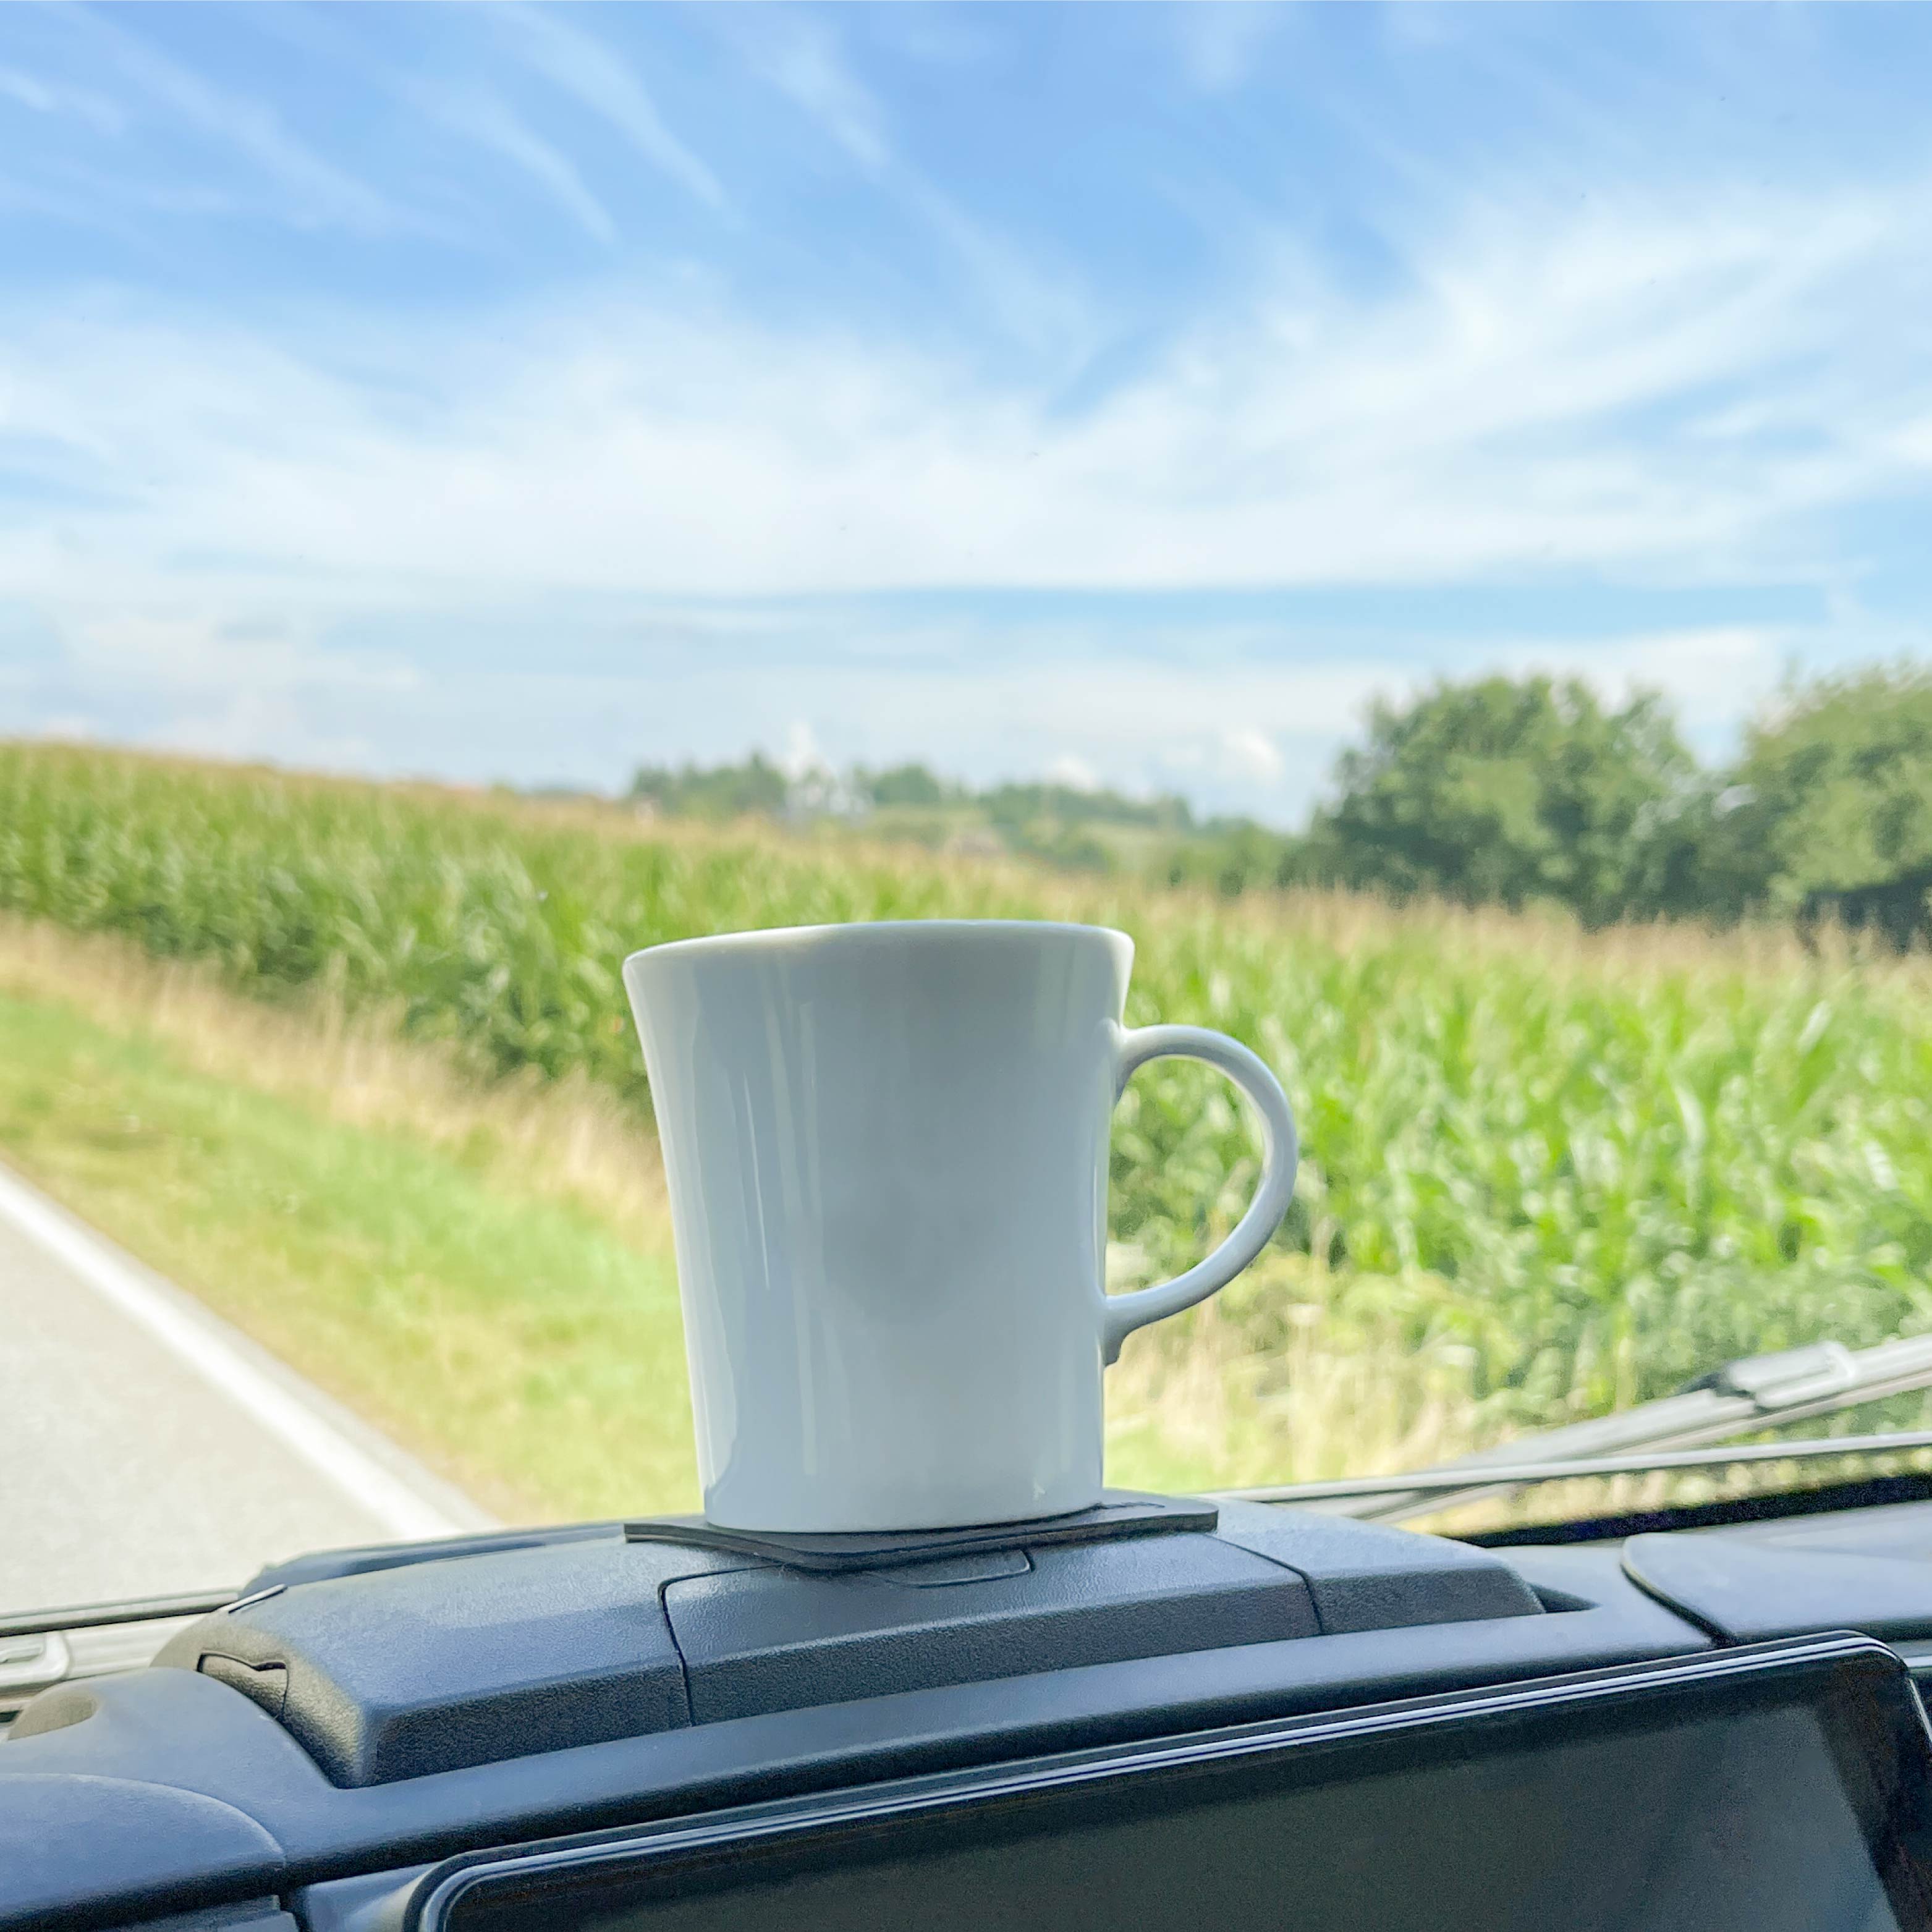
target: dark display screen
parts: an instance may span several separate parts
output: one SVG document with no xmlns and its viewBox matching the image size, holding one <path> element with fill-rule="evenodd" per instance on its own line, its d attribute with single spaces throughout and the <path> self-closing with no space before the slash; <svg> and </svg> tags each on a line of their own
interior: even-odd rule
<svg viewBox="0 0 1932 1932">
<path fill-rule="evenodd" d="M 1345 1928 L 1359 1932 L 1930 1932 L 1924 1822 L 1928 1762 L 1922 1724 L 1900 1670 L 1866 1668 L 1691 1682 L 1682 1697 L 1645 1692 L 1514 1708 L 1505 1701 L 1405 1726 L 1302 1732 L 1220 1756 L 1172 1754 L 1029 1785 L 1018 1778 L 916 1799 L 906 1810 L 761 1822 L 740 1837 L 566 1859 L 557 1869 L 505 1874 L 449 1895 L 446 1932 L 699 1932 L 730 1927 L 791 1932 L 1249 1932 L 1250 1928 Z"/>
</svg>

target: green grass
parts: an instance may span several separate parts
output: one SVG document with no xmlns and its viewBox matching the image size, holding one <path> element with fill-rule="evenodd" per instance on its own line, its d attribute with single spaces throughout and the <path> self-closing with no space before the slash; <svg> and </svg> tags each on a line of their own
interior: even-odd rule
<svg viewBox="0 0 1932 1932">
<path fill-rule="evenodd" d="M 90 1221 L 156 1266 L 506 1516 L 593 1515 L 695 1507 L 696 1492 L 674 1276 L 664 1256 L 640 1252 L 590 1212 L 503 1187 L 500 1174 L 410 1137 L 345 1124 L 296 1100 L 196 1070 L 152 1034 L 103 1024 L 63 1003 L 0 994 L 0 1154 Z"/>
<path fill-rule="evenodd" d="M 1121 925 L 1140 947 L 1130 1018 L 1208 1023 L 1247 1040 L 1282 1071 L 1301 1117 L 1306 1160 L 1281 1250 L 1304 1257 L 1305 1293 L 1416 1350 L 1462 1351 L 1472 1394 L 1499 1423 L 1550 1422 L 1661 1393 L 1716 1359 L 1834 1334 L 1855 1345 L 1932 1324 L 1932 978 L 1923 964 L 1882 968 L 1817 960 L 1754 940 L 1614 934 L 1586 940 L 1557 922 L 1391 911 L 1310 896 L 1232 910 L 1181 894 L 753 832 L 639 828 L 617 814 L 39 746 L 0 746 L 0 909 L 129 938 L 154 956 L 212 961 L 236 989 L 275 1000 L 327 987 L 353 1006 L 394 1008 L 408 1034 L 453 1042 L 482 1073 L 584 1074 L 647 1119 L 648 1099 L 616 974 L 623 953 L 640 944 L 716 929 L 862 918 L 1045 914 Z M 1115 1133 L 1113 1228 L 1152 1274 L 1178 1267 L 1228 1223 L 1252 1175 L 1248 1133 L 1213 1076 L 1168 1064 L 1137 1078 Z M 1288 1302 L 1275 1276 L 1223 1298 L 1247 1354 L 1264 1364 L 1288 1358 Z"/>
</svg>

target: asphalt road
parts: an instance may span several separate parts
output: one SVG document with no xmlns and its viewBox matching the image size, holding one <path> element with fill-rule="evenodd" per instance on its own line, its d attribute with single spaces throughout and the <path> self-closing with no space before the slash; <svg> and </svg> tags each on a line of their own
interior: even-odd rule
<svg viewBox="0 0 1932 1932">
<path fill-rule="evenodd" d="M 207 1311 L 0 1167 L 0 1612 L 238 1586 L 262 1565 L 308 1550 L 450 1534 L 490 1524 L 486 1514 Z"/>
</svg>

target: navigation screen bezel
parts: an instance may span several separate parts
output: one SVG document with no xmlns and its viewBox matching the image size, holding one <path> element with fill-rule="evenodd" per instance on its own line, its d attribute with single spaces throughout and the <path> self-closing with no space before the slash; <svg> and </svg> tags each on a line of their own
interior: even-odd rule
<svg viewBox="0 0 1932 1932">
<path fill-rule="evenodd" d="M 734 1892 L 783 1861 L 861 1859 L 961 1841 L 958 1835 L 1054 1802 L 1096 1817 L 1111 1804 L 1145 1804 L 1160 1786 L 1211 1787 L 1258 1778 L 1281 1792 L 1460 1758 L 1535 1750 L 1539 1741 L 1662 1726 L 1797 1706 L 1816 1716 L 1854 1817 L 1902 1932 L 1932 1932 L 1932 1736 L 1910 1674 L 1897 1653 L 1875 1640 L 1846 1634 L 1711 1652 L 1588 1673 L 1089 1750 L 800 1797 L 446 1861 L 422 1876 L 404 1915 L 404 1932 L 496 1932 L 572 1924 L 688 1890 Z"/>
</svg>

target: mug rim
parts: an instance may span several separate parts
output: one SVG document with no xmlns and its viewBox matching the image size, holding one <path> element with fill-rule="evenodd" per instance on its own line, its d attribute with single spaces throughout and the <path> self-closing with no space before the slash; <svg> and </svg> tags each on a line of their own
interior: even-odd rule
<svg viewBox="0 0 1932 1932">
<path fill-rule="evenodd" d="M 872 936 L 956 935 L 968 932 L 1003 937 L 1049 933 L 1105 938 L 1125 945 L 1131 958 L 1136 948 L 1132 935 L 1118 928 L 1081 922 L 1024 920 L 943 918 L 826 922 L 784 927 L 747 928 L 660 942 L 627 955 L 625 969 L 669 955 L 714 950 L 752 950 L 764 942 L 840 940 L 854 944 L 874 943 Z"/>
</svg>

